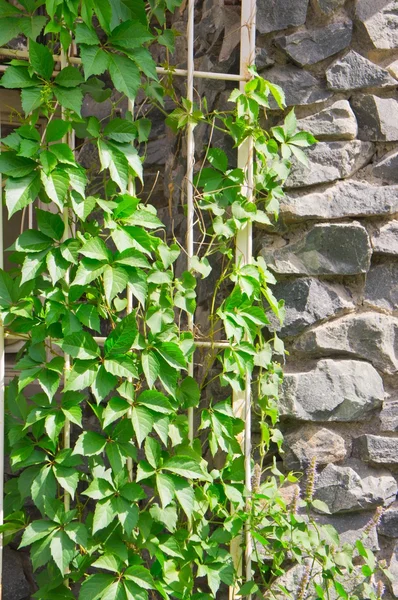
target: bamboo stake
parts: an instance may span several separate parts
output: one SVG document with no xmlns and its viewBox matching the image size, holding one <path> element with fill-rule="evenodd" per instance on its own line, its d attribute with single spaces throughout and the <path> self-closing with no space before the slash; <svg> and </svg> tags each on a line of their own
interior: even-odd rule
<svg viewBox="0 0 398 600">
<path fill-rule="evenodd" d="M 187 155 L 186 179 L 187 217 L 187 263 L 188 271 L 191 269 L 192 259 L 194 255 L 194 226 L 193 177 L 195 157 L 194 124 L 188 122 L 186 135 Z M 194 75 L 194 0 L 188 0 L 187 44 L 187 98 L 191 103 L 191 110 L 193 105 L 194 87 L 193 83 Z M 191 443 L 194 437 L 194 411 L 192 406 L 188 410 L 188 433 Z M 188 329 L 194 336 L 194 316 L 188 313 Z M 188 365 L 188 375 L 193 377 L 194 373 L 194 363 L 193 356 Z"/>
<path fill-rule="evenodd" d="M 247 371 L 244 391 L 240 393 L 233 392 L 233 409 L 235 416 L 244 420 L 245 426 L 244 432 L 240 440 L 245 459 L 245 485 L 247 496 L 247 513 L 250 514 L 251 508 L 251 480 L 252 476 L 251 469 L 251 376 Z M 256 4 L 255 0 L 242 0 L 241 17 L 240 64 L 240 74 L 242 78 L 239 90 L 244 91 L 244 82 L 251 78 L 247 68 L 255 62 L 255 20 Z M 253 138 L 247 138 L 238 149 L 238 167 L 244 169 L 246 176 L 246 184 L 242 191 L 250 201 L 252 200 L 253 180 Z M 243 229 L 238 232 L 236 241 L 235 260 L 237 265 L 242 266 L 252 261 L 252 226 L 249 222 Z M 250 529 L 250 520 L 247 520 L 245 527 L 244 543 L 245 547 L 245 581 L 251 581 L 251 569 L 252 539 Z M 237 537 L 231 545 L 231 551 L 235 565 L 239 574 L 243 575 L 243 555 L 241 545 L 244 539 Z M 230 600 L 234 600 L 239 597 L 237 588 L 230 588 Z M 252 595 L 247 595 L 250 600 Z"/>
</svg>

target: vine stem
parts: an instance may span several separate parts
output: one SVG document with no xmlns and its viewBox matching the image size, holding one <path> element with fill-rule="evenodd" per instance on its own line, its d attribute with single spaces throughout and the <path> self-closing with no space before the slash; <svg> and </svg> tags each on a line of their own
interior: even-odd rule
<svg viewBox="0 0 398 600">
<path fill-rule="evenodd" d="M 194 254 L 194 220 L 193 179 L 195 156 L 194 124 L 189 122 L 187 126 L 186 140 L 187 148 L 186 183 L 187 213 L 187 265 L 188 271 L 190 271 Z M 191 111 L 193 107 L 194 80 L 194 0 L 188 0 L 187 45 L 187 98 L 191 103 Z M 194 412 L 191 406 L 188 410 L 188 431 L 189 439 L 192 443 L 194 436 Z M 194 315 L 188 312 L 188 329 L 194 336 Z M 194 361 L 192 357 L 188 364 L 188 375 L 193 377 L 194 373 Z"/>
<path fill-rule="evenodd" d="M 133 296 L 131 286 L 127 284 L 127 314 L 131 313 L 133 309 Z M 133 481 L 133 461 L 131 457 L 127 457 L 127 466 L 129 481 Z M 128 191 L 130 195 L 135 196 L 136 191 L 135 186 L 135 182 L 130 174 L 128 184 Z M 128 98 L 128 109 L 132 116 L 133 121 L 134 119 L 134 100 Z M 132 408 L 130 408 L 128 412 L 128 417 L 131 421 L 132 417 Z M 127 381 L 132 382 L 131 376 Z"/>
</svg>

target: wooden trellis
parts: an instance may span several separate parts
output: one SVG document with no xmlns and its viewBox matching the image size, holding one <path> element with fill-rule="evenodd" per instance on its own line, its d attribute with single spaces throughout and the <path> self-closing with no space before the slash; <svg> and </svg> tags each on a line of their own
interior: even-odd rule
<svg viewBox="0 0 398 600">
<path fill-rule="evenodd" d="M 242 0 L 241 13 L 240 46 L 240 73 L 234 74 L 196 71 L 194 67 L 194 49 L 195 29 L 194 22 L 195 0 L 188 0 L 187 5 L 188 20 L 187 27 L 187 69 L 173 69 L 172 74 L 186 79 L 188 100 L 194 101 L 194 78 L 239 82 L 241 90 L 250 78 L 249 68 L 255 61 L 255 24 L 256 0 Z M 186 246 L 189 269 L 195 252 L 195 216 L 193 179 L 195 156 L 194 125 L 190 124 L 187 129 L 186 137 L 187 151 L 186 184 L 187 212 L 187 233 Z M 251 376 L 247 372 L 245 390 L 233 395 L 233 405 L 234 415 L 245 421 L 245 428 L 240 440 L 245 456 L 245 484 L 249 497 L 251 489 Z M 0 524 L 3 524 L 4 441 L 4 408 L 5 356 L 6 350 L 4 328 L 0 325 Z M 242 573 L 243 579 L 251 580 L 251 566 L 252 544 L 249 523 L 242 539 L 237 538 L 232 548 L 232 552 L 235 565 Z M 238 149 L 238 166 L 245 171 L 247 183 L 243 192 L 250 202 L 252 198 L 253 182 L 253 142 L 249 137 Z M 236 263 L 242 266 L 252 261 L 252 233 L 251 224 L 247 224 L 238 234 L 236 242 L 235 257 Z M 28 52 L 0 48 L 0 55 L 4 57 L 28 59 Z M 3 235 L 4 228 L 2 212 L 0 210 L 0 268 L 4 268 Z M 196 347 L 226 348 L 230 345 L 226 342 L 207 342 L 195 341 Z M 191 407 L 188 415 L 190 440 L 194 439 L 194 415 Z M 64 442 L 69 445 L 70 425 L 66 422 L 64 434 Z M 0 538 L 0 583 L 2 579 L 3 542 Z M 66 58 L 63 54 L 54 56 L 54 60 L 64 66 Z M 238 598 L 238 591 L 231 586 L 229 594 L 230 600 Z M 79 57 L 71 56 L 67 60 L 75 65 L 81 62 Z M 28 209 L 28 225 L 32 228 L 32 205 Z M 171 72 L 161 67 L 157 67 L 158 75 L 164 75 Z M 194 321 L 191 317 L 188 324 L 190 330 L 194 335 Z M 189 364 L 189 374 L 193 375 L 194 361 Z M 75 140 L 71 139 L 66 140 L 73 148 Z M 103 344 L 104 338 L 97 337 L 96 341 Z M 69 499 L 66 493 L 65 502 L 67 508 Z M 64 217 L 68 224 L 68 214 Z M 242 547 L 246 548 L 243 557 Z M 0 586 L 0 600 L 2 595 Z"/>
</svg>

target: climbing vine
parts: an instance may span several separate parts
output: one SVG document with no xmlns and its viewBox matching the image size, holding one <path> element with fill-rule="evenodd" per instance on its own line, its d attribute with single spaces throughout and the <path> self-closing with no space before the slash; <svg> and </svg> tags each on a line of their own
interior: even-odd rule
<svg viewBox="0 0 398 600">
<path fill-rule="evenodd" d="M 180 0 L 63 0 L 0 2 L 0 42 L 3 46 L 20 34 L 28 40 L 28 60 L 12 59 L 1 80 L 2 88 L 22 90 L 19 126 L 1 141 L 0 171 L 5 177 L 5 201 L 10 217 L 33 206 L 36 228 L 21 232 L 10 251 L 11 270 L 0 272 L 0 307 L 5 331 L 23 342 L 16 366 L 18 374 L 7 388 L 7 436 L 13 477 L 7 482 L 5 540 L 18 539 L 21 548 L 28 547 L 38 586 L 35 599 L 121 600 L 159 598 L 210 600 L 225 586 L 236 586 L 241 594 L 259 597 L 291 597 L 292 592 L 278 582 L 288 560 L 304 570 L 292 596 L 304 599 L 310 589 L 314 598 L 348 597 L 340 577 L 354 570 L 352 547 L 339 548 L 338 536 L 331 526 L 317 526 L 309 509 L 326 510 L 313 496 L 315 464 L 309 474 L 306 499 L 287 504 L 280 489 L 298 479 L 292 474 L 284 476 L 268 458 L 270 447 L 281 449 L 277 402 L 282 373 L 277 357 L 284 354 L 283 344 L 271 327 L 270 313 L 283 322 L 283 303 L 272 296 L 274 277 L 260 257 L 249 265 L 235 264 L 233 250 L 237 233 L 250 222 L 270 226 L 290 168 L 291 157 L 305 162 L 304 149 L 316 141 L 309 133 L 297 132 L 294 111 L 288 113 L 282 125 L 266 130 L 262 127 L 270 101 L 284 108 L 283 90 L 258 76 L 253 67 L 244 91 L 232 90 L 229 111 L 208 111 L 205 102 L 191 103 L 171 88 L 172 74 L 159 81 L 150 48 L 157 46 L 172 54 L 176 32 L 168 26 L 168 14 L 180 6 Z M 175 267 L 185 261 L 178 239 L 171 240 L 152 205 L 136 192 L 144 182 L 146 144 L 151 128 L 150 114 L 135 118 L 132 110 L 106 120 L 80 114 L 85 94 L 98 104 L 110 98 L 113 89 L 120 93 L 114 107 L 143 93 L 148 103 L 167 113 L 166 122 L 178 134 L 189 124 L 208 126 L 210 140 L 195 176 L 195 205 L 200 233 L 190 271 Z M 197 342 L 187 326 L 187 316 L 196 313 L 196 287 L 214 268 L 218 276 L 209 316 L 209 354 L 215 358 L 201 381 L 186 374 Z M 231 392 L 244 390 L 247 371 L 253 375 L 253 410 L 260 424 L 261 435 L 253 456 L 256 462 L 252 497 L 244 488 L 244 456 L 238 439 L 245 425 L 232 411 Z M 237 146 L 252 137 L 256 155 L 255 179 L 253 185 L 222 149 L 212 146 L 211 131 L 219 129 Z M 254 538 L 252 579 L 244 582 L 229 549 L 246 525 Z M 357 542 L 365 585 L 377 570 L 373 555 L 361 541 Z M 225 392 L 201 406 L 212 371 Z M 81 159 L 87 146 L 97 148 L 99 170 L 84 169 Z M 197 409 L 199 434 L 189 441 L 187 409 Z M 229 342 L 224 350 L 212 348 L 212 343 L 221 337 Z M 174 110 L 167 112 L 164 101 L 168 94 L 175 103 Z M 31 396 L 28 386 L 36 381 L 42 391 Z M 79 153 L 70 144 L 72 134 L 79 140 Z M 369 599 L 381 596 L 368 585 Z M 206 461 L 203 448 L 208 442 L 210 451 Z M 252 185 L 252 199 L 243 190 Z"/>
</svg>

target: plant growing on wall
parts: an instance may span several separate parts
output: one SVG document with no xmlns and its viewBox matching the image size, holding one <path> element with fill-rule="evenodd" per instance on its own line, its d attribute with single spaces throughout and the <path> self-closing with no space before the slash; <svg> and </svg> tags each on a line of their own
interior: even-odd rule
<svg viewBox="0 0 398 600">
<path fill-rule="evenodd" d="M 248 222 L 270 225 L 269 214 L 276 215 L 284 181 L 288 178 L 291 155 L 304 162 L 303 149 L 315 142 L 311 135 L 297 131 L 294 112 L 267 133 L 260 124 L 271 99 L 283 108 L 283 90 L 259 77 L 254 69 L 244 91 L 232 91 L 230 112 L 208 112 L 205 104 L 198 107 L 161 85 L 149 47 L 155 43 L 173 52 L 175 32 L 167 26 L 167 13 L 180 5 L 180 0 L 101 0 L 36 2 L 21 0 L 19 6 L 0 0 L 0 40 L 3 45 L 21 33 L 29 40 L 29 62 L 13 58 L 0 82 L 4 88 L 21 90 L 20 126 L 1 141 L 0 172 L 5 176 L 5 201 L 10 217 L 35 203 L 36 228 L 25 231 L 15 240 L 10 259 L 16 267 L 0 274 L 0 306 L 6 331 L 24 342 L 16 367 L 20 373 L 7 388 L 7 437 L 14 476 L 7 484 L 5 538 L 10 539 L 22 531 L 21 547 L 28 547 L 39 588 L 34 597 L 44 599 L 118 600 L 168 598 L 205 600 L 215 598 L 221 585 L 242 585 L 228 545 L 248 526 L 255 541 L 252 579 L 244 584 L 240 593 L 281 596 L 276 584 L 287 556 L 306 567 L 297 591 L 303 599 L 315 573 L 317 598 L 327 598 L 330 585 L 338 596 L 348 597 L 338 577 L 353 568 L 351 548 L 338 550 L 338 537 L 332 528 L 320 528 L 284 504 L 279 487 L 297 478 L 280 474 L 275 465 L 267 472 L 266 456 L 272 443 L 280 446 L 277 401 L 282 372 L 274 356 L 284 353 L 282 341 L 270 329 L 269 311 L 282 321 L 284 304 L 275 299 L 270 288 L 275 281 L 261 257 L 245 267 L 233 262 L 234 237 Z M 202 236 L 191 270 L 176 274 L 175 264 L 181 252 L 177 240 L 170 244 L 154 207 L 135 194 L 135 183 L 144 180 L 145 146 L 152 125 L 147 117 L 133 119 L 132 111 L 104 122 L 93 116 L 80 116 L 85 93 L 98 103 L 108 99 L 113 88 L 131 102 L 139 92 L 162 110 L 166 91 L 177 103 L 166 122 L 176 132 L 193 122 L 220 129 L 238 146 L 252 136 L 257 159 L 252 203 L 241 191 L 247 183 L 245 170 L 230 165 L 226 153 L 210 144 L 195 178 L 196 202 Z M 200 431 L 210 444 L 210 454 L 222 456 L 222 465 L 215 469 L 203 457 L 201 437 L 189 440 L 186 410 L 199 407 L 204 383 L 186 374 L 196 343 L 184 322 L 196 307 L 196 287 L 221 257 L 222 268 L 211 305 L 210 342 L 221 328 L 230 345 L 217 355 L 217 376 L 227 392 L 200 411 Z M 250 499 L 244 488 L 243 454 L 238 440 L 245 424 L 234 415 L 228 390 L 242 391 L 248 369 L 254 374 L 255 410 L 261 424 L 256 485 Z M 104 182 L 99 193 L 93 191 L 93 174 L 82 166 L 70 143 L 73 133 L 84 145 L 95 145 Z M 373 555 L 360 543 L 357 549 L 364 559 L 363 576 L 368 579 L 375 570 Z M 323 511 L 310 489 L 303 504 Z M 95 426 L 83 427 L 83 407 L 95 420 Z M 37 381 L 42 391 L 28 398 L 27 386 Z M 73 44 L 78 49 L 81 65 L 69 58 Z M 63 55 L 59 71 L 53 53 Z M 26 499 L 33 501 L 34 510 L 25 510 Z M 36 14 L 39 4 L 46 14 Z"/>
</svg>

